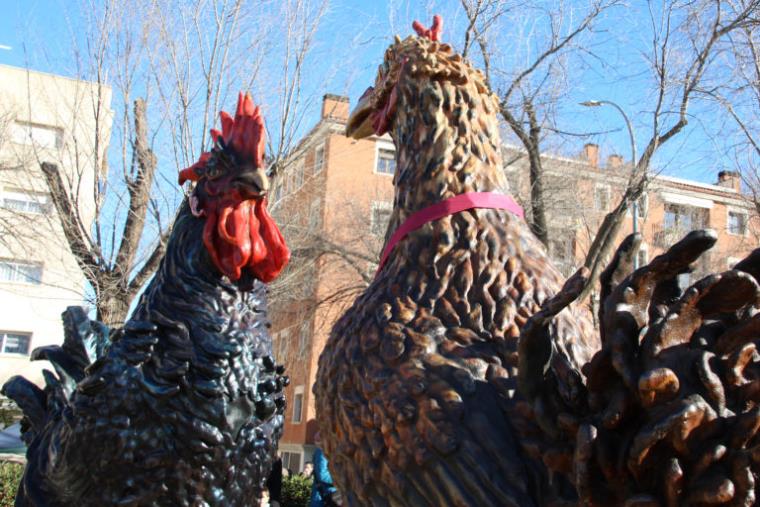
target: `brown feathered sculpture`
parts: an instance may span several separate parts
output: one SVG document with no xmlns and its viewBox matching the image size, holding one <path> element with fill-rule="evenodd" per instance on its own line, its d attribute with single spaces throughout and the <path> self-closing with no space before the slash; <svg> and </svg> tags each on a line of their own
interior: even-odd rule
<svg viewBox="0 0 760 507">
<path fill-rule="evenodd" d="M 356 138 L 389 132 L 397 147 L 395 204 L 380 270 L 375 281 L 336 324 L 323 353 L 315 387 L 319 426 L 335 480 L 350 505 L 392 506 L 496 506 L 579 505 L 608 506 L 755 505 L 760 459 L 760 357 L 756 349 L 760 333 L 760 249 L 729 271 L 704 278 L 685 291 L 679 290 L 677 275 L 688 272 L 717 239 L 712 231 L 695 231 L 646 266 L 631 272 L 640 237 L 632 235 L 623 242 L 601 279 L 600 331 L 594 331 L 572 303 L 580 293 L 588 272 L 581 270 L 564 285 L 523 221 L 512 215 L 502 195 L 506 190 L 499 154 L 497 103 L 479 74 L 439 41 L 440 18 L 428 29 L 415 24 L 419 36 L 396 41 L 387 51 L 374 88 L 369 89 L 349 119 L 348 132 Z"/>
<path fill-rule="evenodd" d="M 497 98 L 487 89 L 482 75 L 438 39 L 441 26 L 439 17 L 430 29 L 415 25 L 419 35 L 397 41 L 388 48 L 374 87 L 367 90 L 349 119 L 348 134 L 356 138 L 389 133 L 396 145 L 395 199 L 386 241 L 387 257 L 372 284 L 335 325 L 321 357 L 315 388 L 319 428 L 334 477 L 349 505 L 442 506 L 446 505 L 523 506 L 538 505 L 555 490 L 573 490 L 568 480 L 552 481 L 542 461 L 526 455 L 512 421 L 517 387 L 518 337 L 528 318 L 562 287 L 563 277 L 549 264 L 544 248 L 510 204 L 500 151 Z M 550 346 L 562 352 L 553 356 L 567 400 L 572 401 L 584 382 L 578 371 L 599 347 L 586 316 L 566 309 L 552 323 Z M 397 230 L 409 230 L 400 240 Z"/>
<path fill-rule="evenodd" d="M 521 415 L 514 418 L 523 436 L 524 447 L 534 456 L 548 456 L 548 472 L 571 480 L 578 497 L 568 497 L 572 505 L 679 506 L 756 506 L 756 484 L 760 466 L 760 405 L 760 360 L 756 348 L 760 333 L 760 290 L 757 280 L 760 275 L 760 249 L 728 271 L 706 277 L 681 293 L 676 275 L 689 271 L 702 254 L 714 245 L 717 237 L 713 231 L 694 231 L 649 264 L 629 275 L 640 237 L 632 236 L 625 240 L 602 277 L 600 313 L 602 348 L 583 369 L 588 379 L 569 404 L 559 388 L 566 373 L 553 368 L 563 351 L 552 347 L 554 316 L 579 295 L 586 273 L 581 271 L 525 325 L 519 346 L 520 391 L 527 399 L 518 409 Z"/>
</svg>

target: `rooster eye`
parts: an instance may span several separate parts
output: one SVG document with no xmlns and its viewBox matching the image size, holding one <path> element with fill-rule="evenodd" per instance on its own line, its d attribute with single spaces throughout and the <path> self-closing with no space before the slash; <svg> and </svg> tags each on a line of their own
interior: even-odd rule
<svg viewBox="0 0 760 507">
<path fill-rule="evenodd" d="M 220 176 L 221 172 L 216 164 L 207 168 L 206 175 L 208 179 L 215 179 Z"/>
</svg>

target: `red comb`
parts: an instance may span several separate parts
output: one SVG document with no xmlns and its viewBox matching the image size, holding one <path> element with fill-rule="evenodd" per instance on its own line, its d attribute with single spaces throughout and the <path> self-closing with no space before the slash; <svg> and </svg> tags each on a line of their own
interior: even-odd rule
<svg viewBox="0 0 760 507">
<path fill-rule="evenodd" d="M 226 147 L 231 147 L 239 158 L 252 163 L 257 167 L 261 167 L 264 152 L 265 142 L 264 122 L 260 112 L 260 108 L 254 105 L 251 95 L 247 93 L 244 96 L 242 91 L 239 95 L 236 113 L 234 120 L 226 113 L 220 111 L 220 119 L 222 123 L 222 133 Z"/>
<path fill-rule="evenodd" d="M 415 20 L 412 25 L 413 28 L 420 37 L 425 37 L 433 41 L 439 41 L 443 26 L 443 22 L 440 15 L 435 15 L 433 18 L 433 22 L 431 27 L 429 29 L 424 27 L 422 24 Z"/>
<path fill-rule="evenodd" d="M 227 112 L 220 111 L 220 119 L 223 130 L 211 129 L 210 134 L 215 144 L 220 138 L 227 149 L 233 150 L 238 162 L 251 162 L 256 168 L 261 167 L 265 146 L 265 135 L 264 124 L 259 107 L 255 106 L 250 94 L 240 92 L 234 120 Z M 200 178 L 196 169 L 203 167 L 211 156 L 211 152 L 204 152 L 196 163 L 180 172 L 179 177 L 180 186 L 187 180 L 196 181 Z"/>
</svg>

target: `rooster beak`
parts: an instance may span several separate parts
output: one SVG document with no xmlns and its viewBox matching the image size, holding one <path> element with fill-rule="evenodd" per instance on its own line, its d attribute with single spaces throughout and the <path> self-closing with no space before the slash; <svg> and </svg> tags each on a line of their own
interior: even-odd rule
<svg viewBox="0 0 760 507">
<path fill-rule="evenodd" d="M 359 140 L 370 136 L 374 134 L 375 130 L 372 124 L 372 115 L 373 109 L 371 99 L 374 91 L 373 87 L 369 87 L 364 93 L 353 110 L 350 114 L 347 122 L 346 131 L 346 136 Z"/>
<path fill-rule="evenodd" d="M 259 197 L 266 194 L 270 187 L 269 179 L 262 168 L 256 168 L 258 169 L 242 172 L 244 173 L 236 178 L 236 183 L 241 190 L 244 190 L 249 198 Z"/>
</svg>

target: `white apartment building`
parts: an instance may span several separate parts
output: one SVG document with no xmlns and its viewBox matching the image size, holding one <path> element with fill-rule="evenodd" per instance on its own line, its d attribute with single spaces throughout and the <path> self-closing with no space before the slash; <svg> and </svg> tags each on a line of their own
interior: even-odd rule
<svg viewBox="0 0 760 507">
<path fill-rule="evenodd" d="M 91 230 L 95 214 L 93 185 L 97 183 L 94 172 L 101 166 L 110 134 L 112 118 L 110 88 L 93 83 L 8 66 L 0 65 L 0 386 L 13 375 L 22 375 L 39 384 L 43 383 L 42 369 L 51 367 L 45 362 L 30 362 L 30 353 L 35 347 L 63 343 L 61 315 L 66 306 L 84 304 L 85 279 L 67 245 L 40 166 L 40 162 L 54 162 L 60 167 L 64 182 L 70 191 L 84 228 Z"/>
</svg>

